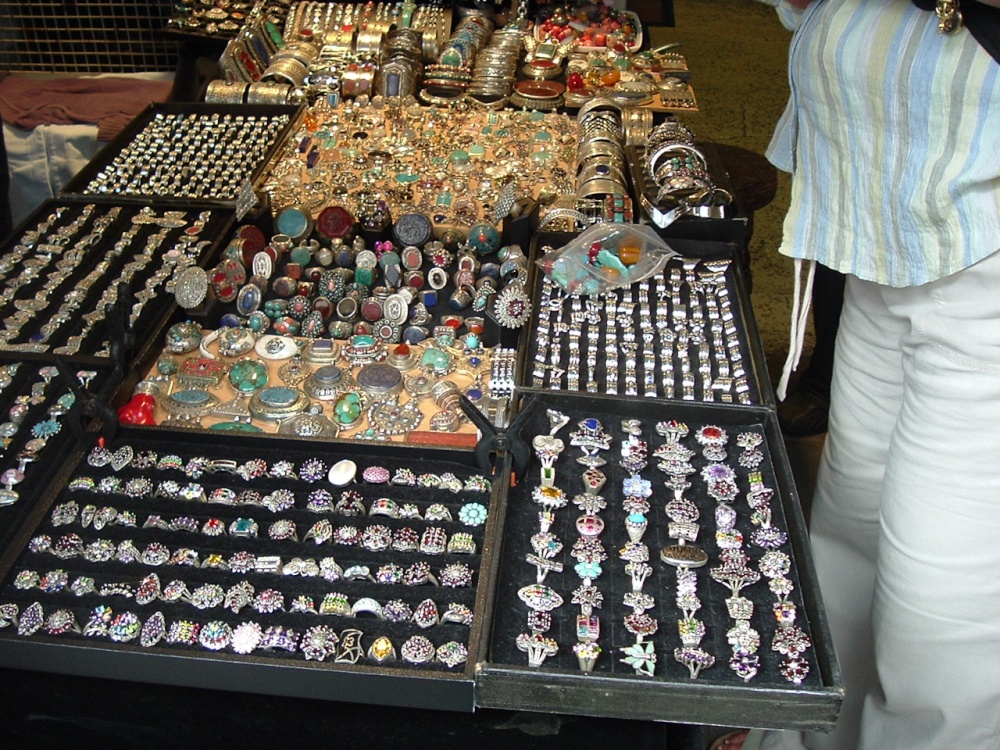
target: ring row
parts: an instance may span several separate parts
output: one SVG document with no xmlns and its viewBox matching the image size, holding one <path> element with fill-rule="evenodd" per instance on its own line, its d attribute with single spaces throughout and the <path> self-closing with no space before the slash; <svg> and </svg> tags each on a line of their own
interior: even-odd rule
<svg viewBox="0 0 1000 750">
<path fill-rule="evenodd" d="M 338 632 L 326 625 L 316 625 L 302 631 L 282 626 L 263 627 L 254 621 L 242 622 L 234 627 L 225 621 L 213 620 L 203 624 L 188 620 L 168 621 L 159 610 L 144 621 L 135 613 L 128 611 L 116 614 L 106 605 L 96 606 L 81 629 L 72 610 L 61 608 L 46 614 L 40 602 L 34 602 L 22 611 L 13 603 L 0 604 L 0 628 L 15 626 L 20 636 L 30 636 L 42 631 L 52 635 L 75 633 L 88 637 L 106 637 L 118 643 L 136 642 L 145 649 L 161 644 L 199 646 L 211 651 L 230 650 L 238 654 L 282 651 L 290 653 L 301 652 L 306 660 L 356 664 L 364 657 L 380 665 L 396 659 L 395 646 L 387 636 L 381 635 L 374 638 L 366 651 L 363 646 L 364 633 L 354 627 Z M 467 646 L 454 640 L 437 646 L 424 635 L 412 635 L 404 641 L 398 651 L 402 661 L 415 665 L 437 662 L 454 669 L 467 660 Z"/>
<path fill-rule="evenodd" d="M 140 582 L 108 582 L 99 585 L 92 577 L 80 576 L 70 582 L 67 572 L 56 568 L 41 575 L 35 571 L 23 570 L 16 577 L 14 587 L 24 591 L 36 588 L 47 593 L 56 593 L 67 589 L 79 597 L 90 594 L 127 597 L 144 606 L 156 601 L 170 603 L 183 602 L 201 610 L 221 607 L 238 614 L 247 606 L 260 614 L 279 612 L 305 613 L 346 617 L 359 617 L 365 614 L 373 615 L 377 619 L 397 623 L 414 622 L 423 629 L 442 624 L 472 625 L 473 613 L 465 604 L 451 602 L 442 613 L 434 599 L 426 598 L 413 607 L 405 601 L 397 598 L 382 603 L 371 597 L 360 597 L 353 602 L 342 592 L 327 592 L 317 608 L 314 597 L 304 594 L 287 597 L 282 591 L 272 588 L 257 589 L 248 581 L 242 580 L 227 588 L 213 583 L 205 583 L 192 587 L 183 580 L 175 579 L 163 585 L 155 572 L 147 574 Z"/>
<path fill-rule="evenodd" d="M 297 501 L 296 493 L 282 487 L 266 494 L 251 489 L 239 491 L 226 487 L 218 487 L 207 491 L 205 486 L 196 482 L 184 484 L 171 479 L 155 484 L 148 477 L 136 477 L 125 481 L 112 475 L 98 479 L 85 475 L 70 480 L 67 490 L 107 495 L 117 495 L 133 499 L 160 498 L 179 501 L 209 503 L 231 506 L 244 505 L 264 508 L 275 513 L 295 509 Z M 401 503 L 389 498 L 378 498 L 372 501 L 366 511 L 364 496 L 356 490 L 345 490 L 337 501 L 330 492 L 322 488 L 312 491 L 306 498 L 306 510 L 316 513 L 333 513 L 350 517 L 367 515 L 403 519 L 450 522 L 455 519 L 447 505 L 437 502 L 428 505 L 422 516 L 419 506 L 413 503 Z M 74 500 L 58 505 L 53 512 L 53 524 L 64 525 L 75 522 L 79 513 L 81 524 L 86 527 L 93 523 L 98 529 L 107 524 L 135 526 L 133 511 L 118 511 L 110 505 L 99 509 L 89 504 L 80 509 Z M 470 502 L 460 506 L 458 520 L 469 527 L 485 524 L 487 509 L 482 503 Z"/>
<path fill-rule="evenodd" d="M 343 486 L 355 482 L 358 468 L 354 462 L 345 459 L 330 466 L 321 458 L 308 458 L 297 467 L 293 461 L 281 460 L 270 463 L 260 458 L 254 458 L 242 463 L 229 459 L 213 459 L 202 456 L 194 456 L 186 459 L 176 454 L 160 454 L 151 450 L 136 450 L 126 443 L 113 451 L 103 446 L 95 446 L 88 455 L 87 462 L 93 468 L 109 466 L 115 473 L 129 467 L 142 470 L 181 471 L 194 480 L 207 473 L 233 474 L 249 481 L 260 478 L 300 480 L 313 483 L 336 476 L 338 485 Z M 383 466 L 368 466 L 361 471 L 361 477 L 366 484 L 386 484 L 447 490 L 457 493 L 461 491 L 490 493 L 491 482 L 482 475 L 472 475 L 463 480 L 450 471 L 439 474 L 428 472 L 417 474 L 409 468 L 401 467 L 392 472 Z"/>
<path fill-rule="evenodd" d="M 428 583 L 449 587 L 471 587 L 475 571 L 465 563 L 450 563 L 440 568 L 438 577 L 433 576 L 429 562 L 416 562 L 405 568 L 395 563 L 389 563 L 379 567 L 374 576 L 368 566 L 356 565 L 342 569 L 332 557 L 323 558 L 315 567 L 304 562 L 298 566 L 293 562 L 302 558 L 293 558 L 291 563 L 283 563 L 281 556 L 257 556 L 244 551 L 236 552 L 226 561 L 221 554 L 210 554 L 201 562 L 198 550 L 182 547 L 173 551 L 161 542 L 150 542 L 141 552 L 130 539 L 116 544 L 113 540 L 99 539 L 86 543 L 76 534 L 67 534 L 53 541 L 48 535 L 35 536 L 29 544 L 29 551 L 37 554 L 50 553 L 61 559 L 81 558 L 89 562 L 106 562 L 113 559 L 124 564 L 138 563 L 155 567 L 167 565 L 222 569 L 237 573 L 255 572 L 307 576 L 321 576 L 328 580 L 368 580 L 373 583 L 415 585 Z"/>
</svg>

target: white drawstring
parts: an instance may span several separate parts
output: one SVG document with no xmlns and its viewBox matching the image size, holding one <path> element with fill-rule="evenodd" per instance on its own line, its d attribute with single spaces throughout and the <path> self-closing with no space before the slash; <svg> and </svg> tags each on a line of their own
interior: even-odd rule
<svg viewBox="0 0 1000 750">
<path fill-rule="evenodd" d="M 804 261 L 809 264 L 804 290 L 801 283 L 801 276 L 804 260 L 795 258 L 794 266 L 793 309 L 792 307 L 789 350 L 776 391 L 777 399 L 782 402 L 787 394 L 788 383 L 792 373 L 798 366 L 802 353 L 809 312 L 811 307 L 811 298 L 814 279 L 816 262 L 812 260 Z"/>
</svg>

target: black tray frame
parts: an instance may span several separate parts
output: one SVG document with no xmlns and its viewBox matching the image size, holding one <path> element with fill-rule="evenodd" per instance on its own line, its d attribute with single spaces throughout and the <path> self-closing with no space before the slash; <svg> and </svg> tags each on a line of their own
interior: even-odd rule
<svg viewBox="0 0 1000 750">
<path fill-rule="evenodd" d="M 774 413 L 769 409 L 603 397 L 599 404 L 624 418 L 676 418 L 708 423 L 716 420 L 730 424 L 763 425 L 794 557 L 798 569 L 801 591 L 814 642 L 814 654 L 821 680 L 820 687 L 777 687 L 713 683 L 707 674 L 697 680 L 677 682 L 565 672 L 530 668 L 525 664 L 511 665 L 485 661 L 477 669 L 476 703 L 483 707 L 701 724 L 829 731 L 834 725 L 843 696 L 842 682 L 808 546 L 807 532 L 786 451 Z M 599 406 L 591 395 L 549 392 L 532 394 L 538 408 L 553 408 L 579 413 Z M 504 516 L 511 511 L 503 506 Z"/>
</svg>

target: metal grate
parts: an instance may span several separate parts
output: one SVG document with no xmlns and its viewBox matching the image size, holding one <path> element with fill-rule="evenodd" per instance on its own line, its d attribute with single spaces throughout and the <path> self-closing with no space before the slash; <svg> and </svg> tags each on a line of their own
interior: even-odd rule
<svg viewBox="0 0 1000 750">
<path fill-rule="evenodd" d="M 177 68 L 179 43 L 165 39 L 162 32 L 171 14 L 171 0 L 30 0 L 18 3 L 0 1 L 0 71 L 54 73 L 96 73 L 156 71 L 171 71 Z"/>
</svg>

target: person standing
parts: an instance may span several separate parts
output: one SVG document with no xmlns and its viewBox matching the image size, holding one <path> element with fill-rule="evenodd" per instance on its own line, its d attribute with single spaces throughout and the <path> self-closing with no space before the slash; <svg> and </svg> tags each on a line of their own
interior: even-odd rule
<svg viewBox="0 0 1000 750">
<path fill-rule="evenodd" d="M 775 165 L 792 173 L 792 198 L 780 251 L 794 258 L 799 272 L 816 262 L 846 275 L 845 298 L 834 359 L 829 426 L 812 509 L 811 544 L 846 690 L 840 717 L 832 734 L 768 732 L 761 748 L 896 750 L 1000 747 L 1000 425 L 1000 81 L 1000 66 L 987 49 L 1000 47 L 999 0 L 938 0 L 942 17 L 957 9 L 966 19 L 951 33 L 940 33 L 938 16 L 906 0 L 779 0 L 779 15 L 794 32 L 789 57 L 791 97 L 767 154 Z"/>
</svg>

